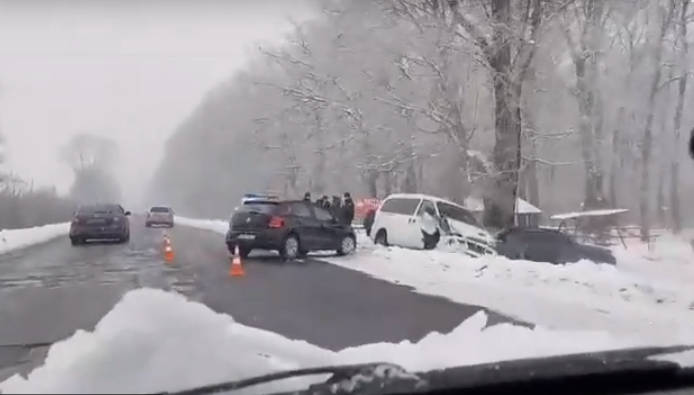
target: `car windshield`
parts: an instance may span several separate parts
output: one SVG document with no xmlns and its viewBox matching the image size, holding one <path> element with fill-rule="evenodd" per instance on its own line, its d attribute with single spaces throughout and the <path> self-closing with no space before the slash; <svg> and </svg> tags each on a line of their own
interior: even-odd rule
<svg viewBox="0 0 694 395">
<path fill-rule="evenodd" d="M 109 214 L 123 214 L 124 210 L 120 206 L 114 205 L 96 205 L 94 206 L 87 206 L 81 207 L 78 211 L 78 215 L 88 215 Z"/>
<path fill-rule="evenodd" d="M 0 393 L 161 393 L 288 369 L 387 361 L 415 371 L 512 359 L 670 343 L 694 343 L 694 203 L 694 163 L 684 147 L 694 128 L 694 0 L 390 0 L 46 1 L 0 1 Z M 496 237 L 503 229 L 519 229 L 523 237 Z"/>
</svg>

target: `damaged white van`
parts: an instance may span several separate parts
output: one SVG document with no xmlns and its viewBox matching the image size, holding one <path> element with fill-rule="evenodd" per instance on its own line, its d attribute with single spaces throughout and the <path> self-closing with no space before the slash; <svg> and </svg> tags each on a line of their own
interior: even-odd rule
<svg viewBox="0 0 694 395">
<path fill-rule="evenodd" d="M 453 241 L 457 242 L 457 248 L 471 256 L 496 255 L 494 236 L 484 229 L 470 212 L 463 207 L 450 201 L 429 195 L 400 193 L 388 196 L 381 204 L 375 215 L 371 233 L 374 243 L 387 246 L 391 245 L 414 249 L 425 249 L 423 233 L 425 225 L 423 221 L 427 212 L 434 212 L 442 223 L 441 230 L 442 236 L 439 244 Z"/>
</svg>

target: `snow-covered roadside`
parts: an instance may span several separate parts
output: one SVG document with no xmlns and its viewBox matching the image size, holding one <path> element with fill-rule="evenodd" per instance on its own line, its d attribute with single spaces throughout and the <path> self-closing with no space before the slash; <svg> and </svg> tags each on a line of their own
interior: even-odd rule
<svg viewBox="0 0 694 395">
<path fill-rule="evenodd" d="M 446 297 L 456 302 L 481 306 L 530 322 L 554 328 L 596 330 L 607 330 L 623 334 L 639 334 L 649 339 L 671 338 L 676 331 L 685 336 L 694 337 L 694 291 L 690 286 L 684 287 L 689 272 L 694 282 L 694 268 L 683 263 L 689 261 L 688 254 L 694 259 L 694 253 L 684 242 L 662 239 L 651 252 L 630 246 L 629 250 L 615 249 L 619 262 L 617 267 L 584 262 L 565 266 L 559 266 L 523 261 L 511 261 L 501 257 L 476 259 L 445 251 L 416 251 L 394 247 L 385 248 L 376 246 L 360 233 L 359 252 L 351 257 L 321 257 L 325 261 L 350 269 L 360 271 L 384 280 L 413 287 L 417 292 Z M 224 221 L 185 219 L 184 224 L 225 234 L 228 224 Z"/>
<path fill-rule="evenodd" d="M 181 225 L 188 226 L 200 229 L 209 230 L 222 234 L 226 234 L 229 227 L 229 222 L 222 220 L 196 219 L 176 216 L 178 217 L 175 218 L 176 224 Z"/>
<path fill-rule="evenodd" d="M 368 253 L 344 258 L 323 258 L 333 264 L 364 272 L 378 278 L 412 287 L 419 292 L 446 297 L 456 302 L 483 306 L 526 321 L 557 328 L 596 330 L 606 330 L 626 334 L 638 333 L 650 339 L 668 338 L 680 332 L 683 336 L 694 337 L 694 311 L 688 309 L 694 302 L 694 290 L 665 282 L 652 282 L 641 276 L 607 265 L 597 265 L 591 262 L 581 262 L 573 265 L 557 266 L 525 261 L 512 261 L 500 257 L 479 259 L 469 258 L 452 252 L 432 251 L 414 251 L 393 247 L 384 248 L 378 247 Z"/>
<path fill-rule="evenodd" d="M 59 223 L 29 228 L 6 230 L 0 230 L 0 254 L 46 242 L 58 237 L 65 235 L 69 232 L 69 223 Z"/>
<path fill-rule="evenodd" d="M 17 394 L 42 393 L 143 393 L 182 390 L 191 387 L 244 378 L 280 370 L 322 365 L 367 362 L 392 362 L 414 371 L 521 358 L 603 350 L 645 345 L 642 339 L 628 336 L 616 337 L 607 333 L 592 332 L 558 331 L 540 328 L 531 329 L 507 324 L 498 325 L 485 329 L 486 317 L 482 312 L 470 318 L 448 334 L 432 333 L 417 343 L 403 342 L 399 344 L 382 343 L 365 345 L 334 352 L 300 341 L 288 339 L 276 334 L 235 323 L 231 317 L 215 313 L 204 305 L 189 301 L 179 295 L 151 289 L 141 289 L 130 292 L 102 319 L 93 332 L 79 331 L 70 338 L 51 347 L 44 365 L 31 372 L 26 379 L 16 375 L 0 384 L 0 392 Z M 303 387 L 321 377 L 280 382 L 256 388 L 264 393 Z M 680 340 L 673 336 L 662 345 L 675 343 Z M 449 352 L 452 347 L 466 352 Z"/>
<path fill-rule="evenodd" d="M 620 269 L 655 281 L 660 281 L 689 286 L 694 282 L 694 249 L 688 240 L 687 236 L 662 235 L 652 245 L 650 250 L 646 244 L 631 240 L 627 243 L 627 249 L 621 246 L 613 247 L 613 251 L 618 260 Z"/>
</svg>

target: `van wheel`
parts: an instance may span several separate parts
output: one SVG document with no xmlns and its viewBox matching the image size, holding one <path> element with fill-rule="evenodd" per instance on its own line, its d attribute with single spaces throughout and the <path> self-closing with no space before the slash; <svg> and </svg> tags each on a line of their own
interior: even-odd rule
<svg viewBox="0 0 694 395">
<path fill-rule="evenodd" d="M 387 233 L 385 229 L 380 229 L 376 234 L 374 241 L 375 244 L 385 246 L 389 246 L 387 238 Z"/>
<path fill-rule="evenodd" d="M 71 237 L 70 240 L 72 246 L 78 246 L 83 244 L 83 241 L 80 239 L 76 237 Z"/>
<path fill-rule="evenodd" d="M 300 242 L 297 236 L 293 234 L 289 234 L 285 239 L 281 248 L 279 252 L 281 257 L 285 261 L 289 261 L 296 260 L 300 253 L 301 249 Z"/>
</svg>

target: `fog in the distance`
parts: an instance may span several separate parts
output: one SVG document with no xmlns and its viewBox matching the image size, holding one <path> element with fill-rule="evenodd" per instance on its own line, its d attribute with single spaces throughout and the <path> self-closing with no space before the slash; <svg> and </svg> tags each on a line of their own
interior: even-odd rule
<svg viewBox="0 0 694 395">
<path fill-rule="evenodd" d="M 137 204 L 160 158 L 165 141 L 201 100 L 207 92 L 245 64 L 246 53 L 258 41 L 276 41 L 289 27 L 287 14 L 302 14 L 300 5 L 277 1 L 233 2 L 211 1 L 139 1 L 135 2 L 105 1 L 60 1 L 44 2 L 2 1 L 0 5 L 0 133 L 4 139 L 4 173 L 9 173 L 35 186 L 56 186 L 60 192 L 67 192 L 73 183 L 74 172 L 65 157 L 64 148 L 76 135 L 85 134 L 106 137 L 115 143 L 118 152 L 113 166 L 126 204 Z"/>
</svg>

